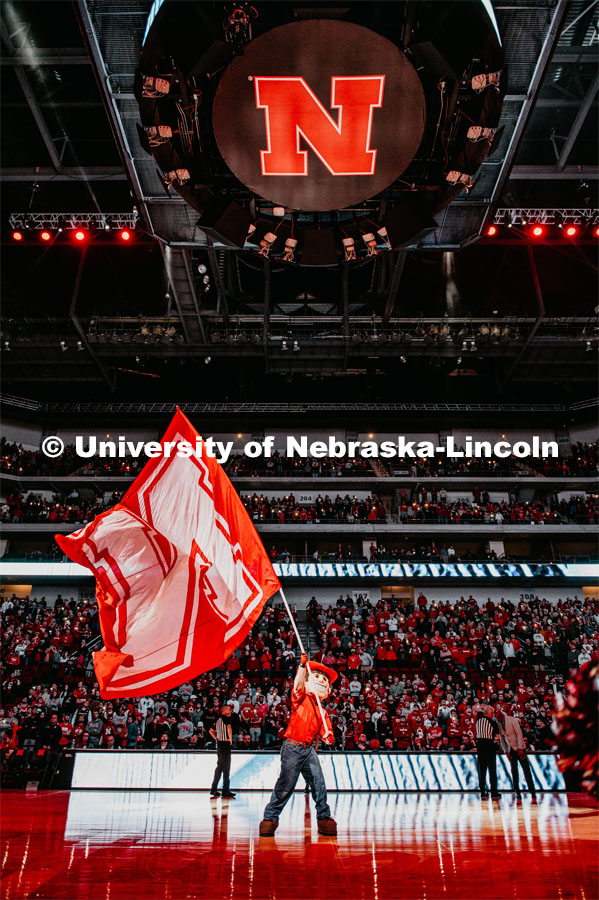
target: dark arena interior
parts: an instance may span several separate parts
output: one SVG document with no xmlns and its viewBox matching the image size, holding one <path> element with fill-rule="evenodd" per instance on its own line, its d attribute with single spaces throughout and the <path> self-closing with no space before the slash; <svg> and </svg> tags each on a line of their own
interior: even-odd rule
<svg viewBox="0 0 599 900">
<path fill-rule="evenodd" d="M 2 207 L 0 521 L 2 899 L 219 900 L 432 900 L 587 900 L 599 896 L 597 723 L 599 674 L 597 178 L 599 5 L 589 0 L 399 0 L 235 3 L 184 0 L 1 0 Z"/>
</svg>

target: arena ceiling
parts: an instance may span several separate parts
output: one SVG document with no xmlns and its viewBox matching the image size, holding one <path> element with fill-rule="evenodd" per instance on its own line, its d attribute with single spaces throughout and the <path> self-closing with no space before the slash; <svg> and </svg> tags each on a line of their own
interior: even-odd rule
<svg viewBox="0 0 599 900">
<path fill-rule="evenodd" d="M 2 179 L 4 248 L 2 365 L 5 389 L 26 396 L 52 398 L 58 382 L 65 396 L 190 397 L 199 391 L 213 399 L 346 397 L 349 391 L 361 399 L 394 399 L 399 391 L 414 397 L 479 398 L 557 395 L 570 401 L 596 394 L 596 240 L 541 242 L 532 246 L 522 225 L 492 241 L 483 236 L 497 209 L 592 209 L 597 207 L 597 4 L 582 0 L 514 0 L 494 3 L 508 78 L 496 145 L 482 165 L 470 194 L 461 193 L 413 247 L 381 254 L 375 261 L 351 267 L 289 269 L 215 244 L 197 227 L 198 214 L 175 193 L 166 191 L 155 162 L 139 144 L 135 79 L 150 0 L 6 0 L 2 5 Z M 36 241 L 12 242 L 8 220 L 11 213 L 129 213 L 136 208 L 142 226 L 127 247 L 111 231 L 81 248 L 59 236 L 43 247 Z M 280 11 L 300 4 L 257 4 L 264 21 Z M 226 17 L 230 3 L 204 3 L 217 17 Z M 382 18 L 404 4 L 379 3 Z M 205 266 L 209 279 L 208 291 L 198 267 Z M 345 4 L 355 15 L 360 4 Z"/>
</svg>

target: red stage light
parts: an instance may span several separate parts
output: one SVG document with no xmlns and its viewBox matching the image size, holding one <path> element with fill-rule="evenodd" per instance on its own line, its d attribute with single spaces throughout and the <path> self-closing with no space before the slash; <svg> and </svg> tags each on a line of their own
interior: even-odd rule
<svg viewBox="0 0 599 900">
<path fill-rule="evenodd" d="M 596 237 L 599 237 L 599 226 L 594 229 L 594 233 Z"/>
<path fill-rule="evenodd" d="M 85 241 L 87 236 L 86 232 L 79 230 L 75 232 L 74 236 L 77 241 L 81 242 Z"/>
<path fill-rule="evenodd" d="M 574 226 L 568 226 L 565 230 L 566 235 L 569 237 L 575 237 L 578 233 L 578 228 Z"/>
<path fill-rule="evenodd" d="M 492 237 L 496 235 L 497 231 L 497 227 L 494 225 L 490 225 L 487 231 L 487 235 Z"/>
<path fill-rule="evenodd" d="M 538 225 L 532 229 L 532 235 L 537 238 L 543 236 L 545 230 L 542 226 Z"/>
<path fill-rule="evenodd" d="M 15 230 L 12 234 L 13 241 L 14 240 L 18 242 L 23 240 L 23 236 L 21 232 Z"/>
<path fill-rule="evenodd" d="M 122 230 L 119 234 L 121 240 L 126 242 L 130 240 L 132 235 L 130 231 L 126 230 Z"/>
<path fill-rule="evenodd" d="M 41 240 L 46 242 L 51 240 L 51 236 L 50 232 L 46 231 L 42 231 L 40 235 Z"/>
</svg>

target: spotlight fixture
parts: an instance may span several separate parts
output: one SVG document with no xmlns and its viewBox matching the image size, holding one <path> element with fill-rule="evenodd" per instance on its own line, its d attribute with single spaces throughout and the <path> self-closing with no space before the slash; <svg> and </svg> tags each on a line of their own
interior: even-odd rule
<svg viewBox="0 0 599 900">
<path fill-rule="evenodd" d="M 148 98 L 153 98 L 155 99 L 165 97 L 170 91 L 170 82 L 164 78 L 149 76 L 145 76 L 143 80 L 142 91 L 142 96 Z"/>
<path fill-rule="evenodd" d="M 206 356 L 204 360 L 204 364 L 208 365 L 211 363 L 212 359 L 210 356 Z"/>
<path fill-rule="evenodd" d="M 82 230 L 78 230 L 74 232 L 74 236 L 75 240 L 79 242 L 83 242 L 85 241 L 87 237 L 87 233 Z"/>
<path fill-rule="evenodd" d="M 468 342 L 465 340 L 464 339 L 462 346 L 462 351 L 467 351 L 468 347 Z"/>
<path fill-rule="evenodd" d="M 8 352 L 11 348 L 10 349 L 10 344 L 8 340 L 5 340 L 3 344 L 4 350 Z"/>
<path fill-rule="evenodd" d="M 149 144 L 151 148 L 155 148 L 169 141 L 172 137 L 172 130 L 170 126 L 166 125 L 160 125 L 156 126 L 150 126 L 146 128 L 146 132 Z"/>
<path fill-rule="evenodd" d="M 587 340 L 586 343 L 586 349 L 585 347 L 586 352 L 588 352 L 592 351 L 592 344 L 590 340 Z"/>
<path fill-rule="evenodd" d="M 367 256 L 373 256 L 378 254 L 377 245 L 376 239 L 373 233 L 366 233 L 361 236 L 367 248 Z"/>
<path fill-rule="evenodd" d="M 205 274 L 203 277 L 203 282 L 205 285 L 210 284 L 210 279 L 209 275 Z"/>
<path fill-rule="evenodd" d="M 283 351 L 287 351 L 287 340 L 284 338 L 283 337 L 281 344 L 281 350 Z"/>
<path fill-rule="evenodd" d="M 488 229 L 487 230 L 487 236 L 492 237 L 496 235 L 497 233 L 497 227 L 494 225 L 490 225 Z"/>
<path fill-rule="evenodd" d="M 458 357 L 457 360 L 457 365 L 460 366 L 462 362 L 462 357 Z"/>
<path fill-rule="evenodd" d="M 264 236 L 260 241 L 260 247 L 258 251 L 258 254 L 264 257 L 268 257 L 271 249 L 276 240 L 276 235 L 272 232 L 267 232 Z"/>
<path fill-rule="evenodd" d="M 297 239 L 291 238 L 287 238 L 285 244 L 283 260 L 288 261 L 294 261 L 294 253 L 298 243 Z"/>
<path fill-rule="evenodd" d="M 179 168 L 177 169 L 168 171 L 165 175 L 163 181 L 168 191 L 174 183 L 175 183 L 181 186 L 185 185 L 190 179 L 190 172 L 184 168 Z"/>
<path fill-rule="evenodd" d="M 68 348 L 68 346 L 64 340 L 61 340 L 59 345 L 61 349 L 62 352 L 65 352 Z"/>
<path fill-rule="evenodd" d="M 200 263 L 197 268 L 197 270 L 199 274 L 204 275 L 207 273 L 207 266 L 202 263 Z"/>
<path fill-rule="evenodd" d="M 475 181 L 471 175 L 456 170 L 452 170 L 446 175 L 446 180 L 449 184 L 454 185 L 460 184 L 464 186 L 467 193 L 471 190 L 475 183 Z"/>
<path fill-rule="evenodd" d="M 350 237 L 342 238 L 342 243 L 344 248 L 344 252 L 345 260 L 347 261 L 356 260 L 356 252 L 354 239 Z"/>
<path fill-rule="evenodd" d="M 473 340 L 472 339 L 470 346 L 470 351 L 472 352 L 476 352 L 477 350 L 477 346 L 475 341 Z"/>
<path fill-rule="evenodd" d="M 19 231 L 13 231 L 12 235 L 12 239 L 20 243 L 23 239 L 23 234 Z"/>
<path fill-rule="evenodd" d="M 45 242 L 47 242 L 51 240 L 51 233 L 45 230 L 40 233 L 40 239 Z"/>
<path fill-rule="evenodd" d="M 381 242 L 384 249 L 391 250 L 391 245 L 386 227 L 382 226 L 381 228 L 377 230 L 377 233 L 381 239 Z"/>
<path fill-rule="evenodd" d="M 532 232 L 533 237 L 538 238 L 542 237 L 545 233 L 545 229 L 540 225 L 537 225 L 532 228 L 531 234 Z"/>
<path fill-rule="evenodd" d="M 404 355 L 400 356 L 400 362 L 403 364 L 407 363 L 407 359 Z"/>
<path fill-rule="evenodd" d="M 565 232 L 566 236 L 571 238 L 576 237 L 578 233 L 578 229 L 575 225 L 570 225 L 565 228 Z"/>
<path fill-rule="evenodd" d="M 293 351 L 296 352 L 300 351 L 300 349 L 301 349 L 298 341 L 296 340 L 294 340 L 293 345 Z"/>
<path fill-rule="evenodd" d="M 467 138 L 472 142 L 478 142 L 484 140 L 492 141 L 496 132 L 496 128 L 491 128 L 473 125 L 467 130 Z"/>
<path fill-rule="evenodd" d="M 77 351 L 80 352 L 84 350 L 83 342 L 80 340 L 78 341 L 77 342 Z"/>
<path fill-rule="evenodd" d="M 120 231 L 119 235 L 120 239 L 124 242 L 127 242 L 131 240 L 132 235 L 130 231 L 126 229 L 124 229 Z"/>
<path fill-rule="evenodd" d="M 473 77 L 472 76 L 471 83 L 472 90 L 477 93 L 483 92 L 487 87 L 492 86 L 499 93 L 502 70 L 493 72 L 480 74 Z"/>
</svg>

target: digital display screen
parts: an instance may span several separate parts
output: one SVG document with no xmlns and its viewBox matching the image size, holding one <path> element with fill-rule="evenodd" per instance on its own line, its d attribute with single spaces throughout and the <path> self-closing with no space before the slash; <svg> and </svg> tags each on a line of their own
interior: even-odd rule
<svg viewBox="0 0 599 900">
<path fill-rule="evenodd" d="M 321 753 L 319 757 L 329 791 L 478 791 L 477 759 L 475 754 L 455 753 L 403 754 Z M 71 788 L 88 789 L 119 789 L 178 790 L 209 789 L 216 764 L 216 753 L 207 751 L 191 753 L 186 751 L 77 751 Z M 279 754 L 266 752 L 232 752 L 231 782 L 238 790 L 271 790 L 277 779 L 280 767 Z M 529 754 L 529 760 L 536 788 L 540 790 L 565 790 L 565 783 L 552 754 Z M 511 790 L 509 764 L 505 756 L 497 755 L 498 786 L 500 790 Z M 301 778 L 297 790 L 303 790 L 304 784 Z"/>
</svg>

